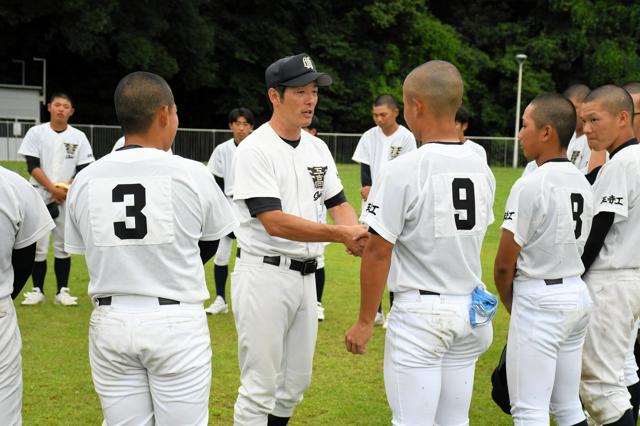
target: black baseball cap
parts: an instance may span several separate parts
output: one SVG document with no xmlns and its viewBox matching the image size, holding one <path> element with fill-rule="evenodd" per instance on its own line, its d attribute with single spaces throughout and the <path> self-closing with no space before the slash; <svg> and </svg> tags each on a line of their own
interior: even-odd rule
<svg viewBox="0 0 640 426">
<path fill-rule="evenodd" d="M 293 56 L 289 56 L 278 60 L 270 65 L 265 72 L 265 79 L 267 88 L 272 88 L 277 86 L 296 87 L 302 87 L 314 81 L 320 86 L 328 86 L 332 83 L 332 79 L 328 74 L 317 72 L 314 64 L 310 56 L 305 53 Z"/>
</svg>

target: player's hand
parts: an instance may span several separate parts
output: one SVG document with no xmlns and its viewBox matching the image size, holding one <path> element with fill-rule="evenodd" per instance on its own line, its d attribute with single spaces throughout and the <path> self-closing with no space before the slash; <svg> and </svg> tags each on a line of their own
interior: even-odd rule
<svg viewBox="0 0 640 426">
<path fill-rule="evenodd" d="M 62 204 L 65 202 L 67 194 L 67 189 L 62 188 L 58 187 L 54 187 L 50 189 L 51 195 L 50 200 L 55 202 L 58 204 Z"/>
<path fill-rule="evenodd" d="M 363 200 L 367 200 L 369 195 L 370 189 L 371 191 L 371 186 L 365 186 L 361 188 L 360 193 Z"/>
<path fill-rule="evenodd" d="M 351 226 L 345 226 L 345 235 L 343 242 L 346 247 L 347 252 L 352 255 L 357 256 L 361 256 L 368 241 L 370 235 L 368 229 L 365 225 L 355 225 Z"/>
<path fill-rule="evenodd" d="M 373 334 L 374 328 L 374 322 L 366 323 L 360 320 L 359 320 L 345 333 L 345 344 L 347 351 L 353 354 L 363 354 L 367 352 L 367 344 Z"/>
</svg>

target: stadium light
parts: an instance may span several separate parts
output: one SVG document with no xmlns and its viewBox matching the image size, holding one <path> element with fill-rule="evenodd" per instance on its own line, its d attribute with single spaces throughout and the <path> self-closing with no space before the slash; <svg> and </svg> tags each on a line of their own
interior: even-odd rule
<svg viewBox="0 0 640 426">
<path fill-rule="evenodd" d="M 43 90 L 41 99 L 42 105 L 46 105 L 46 66 L 47 60 L 44 58 L 38 58 L 34 57 L 33 60 L 43 62 Z"/>
<path fill-rule="evenodd" d="M 517 54 L 515 57 L 519 65 L 518 74 L 517 97 L 516 111 L 515 124 L 514 143 L 513 160 L 513 168 L 518 168 L 518 156 L 519 152 L 518 143 L 518 137 L 520 122 L 520 115 L 521 93 L 523 66 L 523 65 L 527 58 L 527 55 L 523 54 Z"/>
</svg>

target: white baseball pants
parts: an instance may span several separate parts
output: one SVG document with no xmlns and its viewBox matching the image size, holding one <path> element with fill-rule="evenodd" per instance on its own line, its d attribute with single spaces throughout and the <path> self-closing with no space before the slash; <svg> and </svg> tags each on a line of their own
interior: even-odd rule
<svg viewBox="0 0 640 426">
<path fill-rule="evenodd" d="M 472 329 L 469 317 L 471 296 L 452 296 L 420 295 L 417 291 L 394 293 L 394 303 L 389 317 L 385 343 L 384 364 L 384 378 L 387 396 L 393 415 L 392 424 L 396 426 L 430 426 L 434 425 L 451 426 L 463 426 L 469 424 L 468 414 L 472 393 L 476 360 L 490 345 L 493 337 L 491 322 Z"/>
<path fill-rule="evenodd" d="M 564 278 L 562 284 L 547 285 L 544 280 L 518 280 L 514 282 L 512 307 L 507 348 L 507 379 L 514 425 L 530 426 L 549 425 L 549 411 L 559 426 L 575 425 L 585 419 L 578 394 L 580 379 L 582 350 L 592 303 L 587 287 L 579 277 Z"/>
<path fill-rule="evenodd" d="M 36 250 L 35 261 L 38 262 L 46 261 L 49 249 L 50 234 L 53 233 L 54 239 L 53 243 L 54 257 L 62 259 L 71 257 L 64 249 L 64 228 L 66 209 L 66 204 L 58 205 L 59 210 L 59 214 L 54 221 L 56 226 L 51 232 L 47 232 L 36 244 Z"/>
<path fill-rule="evenodd" d="M 223 236 L 225 237 L 220 238 L 218 247 L 216 253 L 215 252 L 214 264 L 218 266 L 228 266 L 231 254 L 233 242 L 234 240 L 227 236 Z"/>
<path fill-rule="evenodd" d="M 13 303 L 10 296 L 0 299 L 0 424 L 10 426 L 22 425 L 21 411 L 22 407 L 22 390 L 21 347 L 21 339 L 16 314 Z"/>
<path fill-rule="evenodd" d="M 620 418 L 631 406 L 625 382 L 624 371 L 625 358 L 636 321 L 640 316 L 640 269 L 626 269 L 624 270 L 605 270 L 589 271 L 584 277 L 594 303 L 594 307 L 588 328 L 584 346 L 580 394 L 583 404 L 593 419 L 600 424 L 612 423 Z"/>
<path fill-rule="evenodd" d="M 266 425 L 268 413 L 280 417 L 290 417 L 295 407 L 302 401 L 303 393 L 309 386 L 311 379 L 313 359 L 317 333 L 317 319 L 315 274 L 304 275 L 289 269 L 289 260 L 281 256 L 281 266 L 264 264 L 262 256 L 253 256 L 243 251 L 240 258 L 236 260 L 235 269 L 231 276 L 231 288 L 232 304 L 238 337 L 238 356 L 241 373 L 239 393 L 234 408 L 234 420 L 236 425 L 245 426 Z"/>
<path fill-rule="evenodd" d="M 201 304 L 159 305 L 157 298 L 138 296 L 113 296 L 111 306 L 96 306 L 92 313 L 90 321 L 89 352 L 94 385 L 101 402 L 105 426 L 146 425 L 166 426 L 179 425 L 208 425 L 208 407 L 211 379 L 211 354 L 210 336 L 205 313 Z"/>
<path fill-rule="evenodd" d="M 634 352 L 635 344 L 638 334 L 638 329 L 639 323 L 637 320 L 634 329 L 631 336 L 625 357 L 624 368 L 624 384 L 628 387 L 636 383 L 640 380 L 637 373 L 638 367 L 636 361 Z"/>
</svg>

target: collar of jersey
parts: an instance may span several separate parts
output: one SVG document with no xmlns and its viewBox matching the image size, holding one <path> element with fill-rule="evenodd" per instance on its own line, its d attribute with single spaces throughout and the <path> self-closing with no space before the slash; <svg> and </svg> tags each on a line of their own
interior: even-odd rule
<svg viewBox="0 0 640 426">
<path fill-rule="evenodd" d="M 567 158 L 563 157 L 557 157 L 559 158 L 554 158 L 547 160 L 540 165 L 540 167 L 545 164 L 547 163 L 556 162 L 569 162 L 571 161 Z"/>
<path fill-rule="evenodd" d="M 465 143 L 463 142 L 452 142 L 434 141 L 430 141 L 423 144 L 433 144 L 452 145 L 462 145 Z"/>
<path fill-rule="evenodd" d="M 621 150 L 629 146 L 633 145 L 638 144 L 638 140 L 634 137 L 623 144 L 621 145 L 612 152 L 609 157 L 610 159 L 614 157 L 613 156 Z"/>
<path fill-rule="evenodd" d="M 142 146 L 134 144 L 129 144 L 131 145 L 125 145 L 120 148 L 119 148 L 115 151 L 121 151 L 131 149 L 139 148 L 143 148 Z"/>
</svg>

